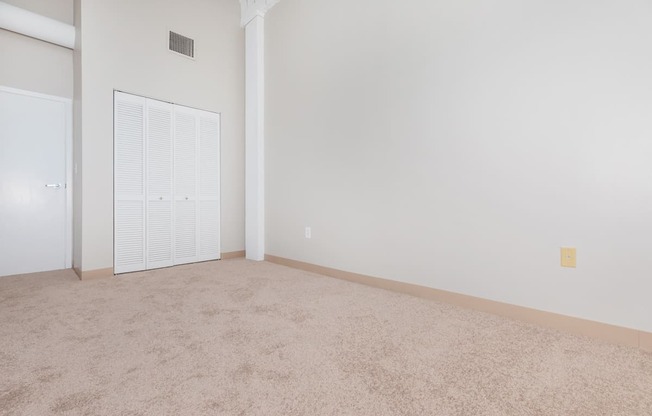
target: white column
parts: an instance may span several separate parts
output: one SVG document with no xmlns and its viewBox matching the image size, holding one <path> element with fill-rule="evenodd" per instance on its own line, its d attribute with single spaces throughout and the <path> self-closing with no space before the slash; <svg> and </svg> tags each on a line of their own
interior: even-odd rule
<svg viewBox="0 0 652 416">
<path fill-rule="evenodd" d="M 245 28 L 245 137 L 245 240 L 246 258 L 251 260 L 262 261 L 265 255 L 265 209 L 264 202 L 265 198 L 264 167 L 264 91 L 264 15 L 279 0 L 241 0 L 242 10 L 242 24 Z"/>
<path fill-rule="evenodd" d="M 252 260 L 264 260 L 265 251 L 264 246 L 265 233 L 264 188 L 264 18 L 256 15 L 246 26 L 245 30 L 246 60 L 246 81 L 245 146 L 246 158 L 245 203 L 246 207 L 245 222 L 245 232 L 246 258 Z"/>
</svg>

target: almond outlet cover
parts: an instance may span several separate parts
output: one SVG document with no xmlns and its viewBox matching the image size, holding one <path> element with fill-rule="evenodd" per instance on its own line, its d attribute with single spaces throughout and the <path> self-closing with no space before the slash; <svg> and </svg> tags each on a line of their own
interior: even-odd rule
<svg viewBox="0 0 652 416">
<path fill-rule="evenodd" d="M 576 248 L 562 247 L 561 250 L 561 266 L 565 267 L 576 268 Z"/>
</svg>

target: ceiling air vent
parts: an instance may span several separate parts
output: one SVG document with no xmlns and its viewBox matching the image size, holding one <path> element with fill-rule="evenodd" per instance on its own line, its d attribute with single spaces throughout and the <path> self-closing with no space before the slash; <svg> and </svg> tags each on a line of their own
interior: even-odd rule
<svg viewBox="0 0 652 416">
<path fill-rule="evenodd" d="M 169 33 L 169 50 L 176 52 L 191 58 L 194 58 L 194 40 L 171 31 Z"/>
</svg>

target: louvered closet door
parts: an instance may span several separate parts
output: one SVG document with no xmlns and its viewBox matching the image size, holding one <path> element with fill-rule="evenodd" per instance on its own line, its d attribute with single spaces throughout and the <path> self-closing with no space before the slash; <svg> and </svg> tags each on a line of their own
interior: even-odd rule
<svg viewBox="0 0 652 416">
<path fill-rule="evenodd" d="M 114 102 L 114 152 L 115 204 L 114 209 L 115 273 L 122 273 L 201 261 L 220 259 L 220 116 L 217 114 L 116 92 Z"/>
<path fill-rule="evenodd" d="M 147 192 L 146 225 L 147 269 L 173 266 L 173 124 L 174 105 L 154 100 L 147 100 L 146 161 L 147 167 L 146 194 Z"/>
<path fill-rule="evenodd" d="M 145 244 L 145 208 L 146 204 L 145 195 L 145 142 L 144 138 L 145 124 L 145 99 L 143 98 L 116 92 L 114 98 L 114 269 L 115 273 L 121 273 L 146 269 Z"/>
<path fill-rule="evenodd" d="M 199 110 L 198 114 L 199 126 L 199 176 L 198 221 L 199 239 L 198 256 L 200 261 L 215 260 L 220 258 L 220 115 Z"/>
<path fill-rule="evenodd" d="M 175 106 L 174 117 L 174 244 L 174 264 L 184 264 L 198 261 L 198 220 L 197 193 L 198 171 L 197 155 L 198 151 L 198 124 L 195 110 L 185 107 Z"/>
</svg>

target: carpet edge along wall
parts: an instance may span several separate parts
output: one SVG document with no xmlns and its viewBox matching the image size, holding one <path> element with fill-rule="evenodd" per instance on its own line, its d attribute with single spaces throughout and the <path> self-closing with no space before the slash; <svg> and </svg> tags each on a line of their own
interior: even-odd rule
<svg viewBox="0 0 652 416">
<path fill-rule="evenodd" d="M 349 272 L 271 255 L 266 255 L 265 260 L 272 263 L 378 288 L 411 295 L 497 315 L 577 335 L 589 337 L 614 344 L 636 348 L 648 352 L 652 352 L 652 333 L 584 319 L 524 307 L 427 287 Z"/>
<path fill-rule="evenodd" d="M 89 280 L 101 279 L 105 278 L 109 278 L 114 276 L 114 268 L 109 268 L 99 269 L 93 270 L 83 271 L 77 267 L 72 268 L 79 278 L 84 281 Z M 240 258 L 245 257 L 245 251 L 235 251 L 231 252 L 221 253 L 221 260 L 226 260 Z"/>
</svg>

